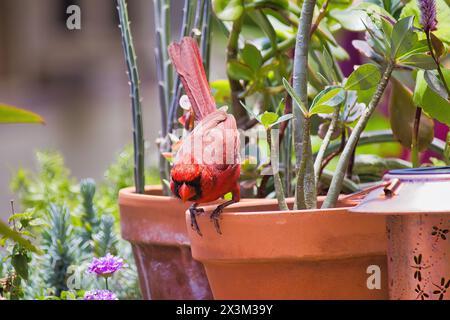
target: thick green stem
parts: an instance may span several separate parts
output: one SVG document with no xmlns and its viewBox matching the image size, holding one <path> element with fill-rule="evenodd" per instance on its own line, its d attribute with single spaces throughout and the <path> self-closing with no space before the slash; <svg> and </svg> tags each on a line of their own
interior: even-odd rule
<svg viewBox="0 0 450 320">
<path fill-rule="evenodd" d="M 335 206 L 342 188 L 342 185 L 350 159 L 361 135 L 374 111 L 378 105 L 387 86 L 394 67 L 394 62 L 389 61 L 384 71 L 383 75 L 371 100 L 352 132 L 342 153 L 336 168 L 335 173 L 326 198 L 321 208 L 330 208 Z"/>
<path fill-rule="evenodd" d="M 318 153 L 317 154 L 314 164 L 315 180 L 316 186 L 318 185 L 320 178 L 322 164 L 325 154 L 326 151 L 330 143 L 332 137 L 334 133 L 338 122 L 340 109 L 341 108 L 337 107 L 334 112 L 327 132 L 323 140 Z"/>
<path fill-rule="evenodd" d="M 412 165 L 415 168 L 420 166 L 419 147 L 419 136 L 420 122 L 422 110 L 420 107 L 417 107 L 416 110 L 413 128 L 412 133 L 411 155 L 411 159 Z"/>
<path fill-rule="evenodd" d="M 305 207 L 308 209 L 315 207 L 316 199 L 314 172 L 314 166 L 312 156 L 310 136 L 310 123 L 309 119 L 305 118 L 300 109 L 300 107 L 294 99 L 293 104 L 293 112 L 295 117 L 293 122 L 294 128 L 294 143 L 296 158 L 297 175 L 296 196 L 296 207 L 299 209 Z M 308 52 L 311 26 L 316 0 L 304 0 L 296 40 L 293 73 L 293 88 L 295 92 L 300 98 L 303 105 L 308 107 L 308 96 L 307 91 L 308 75 Z"/>
<path fill-rule="evenodd" d="M 270 149 L 270 156 L 274 182 L 275 192 L 279 207 L 280 211 L 285 211 L 289 210 L 286 201 L 284 192 L 283 185 L 280 175 L 279 168 L 279 148 L 277 148 L 279 137 L 278 139 L 278 134 L 272 134 L 271 129 L 267 129 L 267 139 Z"/>
<path fill-rule="evenodd" d="M 297 175 L 295 195 L 295 209 L 299 210 L 302 209 L 309 209 L 316 208 L 316 198 L 317 196 L 315 184 L 314 169 L 311 140 L 310 137 L 311 123 L 311 119 L 308 117 L 304 119 L 302 150 L 302 154 L 299 168 Z"/>
<path fill-rule="evenodd" d="M 144 193 L 145 182 L 144 169 L 144 145 L 141 104 L 141 101 L 139 87 L 140 83 L 136 61 L 136 57 L 130 27 L 128 16 L 126 0 L 118 0 L 118 8 L 122 41 L 130 84 L 130 94 L 132 105 L 133 131 L 134 157 L 134 165 L 135 187 L 137 193 Z"/>
</svg>

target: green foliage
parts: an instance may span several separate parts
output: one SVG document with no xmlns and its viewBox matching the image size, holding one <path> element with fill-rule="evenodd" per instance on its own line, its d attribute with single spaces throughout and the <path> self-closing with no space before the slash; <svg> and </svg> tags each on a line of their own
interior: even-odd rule
<svg viewBox="0 0 450 320">
<path fill-rule="evenodd" d="M 94 179 L 86 179 L 81 181 L 80 186 L 80 191 L 82 199 L 82 214 L 80 218 L 81 222 L 83 225 L 83 233 L 82 238 L 83 242 L 88 242 L 92 239 L 92 235 L 97 231 L 99 223 L 97 215 L 96 209 L 93 202 L 96 190 L 96 185 Z"/>
<path fill-rule="evenodd" d="M 411 149 L 412 141 L 412 136 L 414 125 L 416 110 L 416 105 L 414 104 L 411 91 L 397 80 L 393 80 L 392 83 L 392 91 L 389 103 L 390 125 L 394 134 L 400 143 L 406 148 Z M 431 143 L 434 137 L 434 123 L 432 119 L 425 114 L 423 114 L 420 120 L 418 146 L 419 151 L 423 151 L 427 149 Z"/>
<path fill-rule="evenodd" d="M 76 207 L 79 189 L 74 179 L 70 177 L 70 171 L 65 167 L 63 158 L 59 153 L 48 151 L 38 151 L 36 154 L 38 169 L 38 173 L 36 174 L 24 169 L 19 169 L 13 178 L 11 184 L 11 189 L 18 197 L 24 208 L 33 208 L 39 216 L 44 216 L 51 202 L 58 205 L 66 204 L 70 210 L 74 210 Z"/>
<path fill-rule="evenodd" d="M 234 21 L 240 18 L 243 13 L 244 9 L 243 4 L 243 0 L 212 0 L 213 9 L 218 18 L 225 21 Z"/>
<path fill-rule="evenodd" d="M 108 253 L 115 255 L 118 253 L 117 246 L 119 240 L 117 235 L 114 229 L 115 225 L 115 220 L 113 216 L 109 215 L 102 215 L 99 230 L 94 239 L 95 241 L 94 250 L 95 256 L 100 257 L 104 256 Z"/>
<path fill-rule="evenodd" d="M 0 104 L 0 124 L 11 123 L 30 123 L 43 124 L 45 120 L 39 115 L 29 111 L 15 107 L 3 104 Z"/>
<path fill-rule="evenodd" d="M 312 102 L 311 107 L 309 113 L 312 115 L 322 113 L 332 113 L 335 109 L 337 107 L 345 100 L 346 96 L 345 90 L 340 87 L 333 86 L 335 87 L 328 87 L 323 90 L 318 94 L 316 96 Z"/>
<path fill-rule="evenodd" d="M 117 284 L 113 283 L 111 287 L 120 299 L 135 299 L 140 297 L 136 268 L 134 264 L 131 249 L 128 243 L 120 239 L 119 233 L 117 200 L 118 190 L 133 184 L 133 173 L 132 148 L 128 147 L 118 155 L 117 161 L 110 166 L 105 174 L 105 181 L 97 185 L 93 179 L 84 179 L 78 184 L 64 164 L 62 156 L 55 152 L 37 152 L 38 168 L 36 173 L 21 168 L 10 183 L 16 192 L 23 207 L 30 208 L 25 212 L 11 216 L 10 223 L 15 223 L 17 228 L 22 228 L 20 232 L 33 240 L 44 254 L 40 257 L 28 251 L 14 251 L 14 265 L 10 254 L 5 257 L 0 275 L 11 283 L 15 282 L 17 286 L 11 286 L 16 294 L 7 293 L 7 298 L 48 299 L 73 299 L 82 297 L 84 290 L 103 288 L 103 284 L 93 280 L 86 272 L 87 265 L 94 256 L 103 256 L 109 253 L 122 256 L 129 266 L 117 278 Z M 153 183 L 160 180 L 155 169 L 148 169 L 148 175 Z M 13 253 L 14 246 L 10 246 L 10 253 Z M 81 279 L 74 282 L 74 278 Z M 0 278 L 0 291 L 2 287 Z"/>
<path fill-rule="evenodd" d="M 432 82 L 437 83 L 436 75 L 429 71 L 421 70 L 417 72 L 416 81 L 416 85 L 413 98 L 415 104 L 423 108 L 424 111 L 432 117 L 445 124 L 450 125 L 450 104 L 445 91 L 437 89 L 437 85 L 430 86 L 429 83 Z M 450 70 L 442 69 L 443 73 L 447 83 L 450 83 Z"/>
<path fill-rule="evenodd" d="M 379 69 L 376 65 L 372 64 L 364 64 L 351 73 L 346 82 L 344 86 L 345 90 L 352 90 L 359 91 L 371 89 L 377 85 L 381 78 L 381 73 Z"/>
<path fill-rule="evenodd" d="M 76 257 L 80 255 L 79 246 L 81 242 L 77 238 L 73 227 L 71 223 L 70 210 L 65 206 L 58 206 L 54 204 L 50 204 L 48 213 L 45 218 L 49 226 L 42 232 L 42 247 L 45 253 L 42 263 L 42 274 L 47 285 L 54 290 L 54 295 L 60 296 L 61 292 L 67 290 L 67 269 L 76 262 Z"/>
<path fill-rule="evenodd" d="M 7 241 L 5 240 L 9 239 L 13 241 L 23 247 L 27 250 L 32 251 L 36 253 L 40 253 L 41 251 L 32 244 L 29 239 L 28 239 L 21 233 L 12 229 L 7 225 L 4 222 L 0 221 L 0 235 L 4 236 L 0 239 L 0 245 L 2 245 Z"/>
</svg>

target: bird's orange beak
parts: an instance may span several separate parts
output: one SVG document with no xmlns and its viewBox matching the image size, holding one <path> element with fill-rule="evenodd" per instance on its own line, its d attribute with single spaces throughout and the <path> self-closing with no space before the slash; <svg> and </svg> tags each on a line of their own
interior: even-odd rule
<svg viewBox="0 0 450 320">
<path fill-rule="evenodd" d="M 185 184 L 183 184 L 179 189 L 179 193 L 180 197 L 183 202 L 189 201 L 189 199 L 193 197 L 196 194 L 194 189 L 190 187 Z"/>
</svg>

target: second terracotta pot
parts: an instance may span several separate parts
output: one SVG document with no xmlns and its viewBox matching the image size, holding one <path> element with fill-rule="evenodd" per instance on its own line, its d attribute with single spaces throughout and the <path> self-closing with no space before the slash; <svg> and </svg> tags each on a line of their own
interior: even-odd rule
<svg viewBox="0 0 450 320">
<path fill-rule="evenodd" d="M 121 190 L 119 194 L 119 201 L 121 220 L 121 229 L 122 237 L 131 243 L 136 265 L 138 270 L 141 290 L 144 299 L 175 299 L 192 300 L 211 299 L 212 296 L 203 266 L 198 262 L 192 259 L 189 240 L 187 233 L 183 214 L 189 205 L 182 202 L 172 197 L 162 196 L 162 190 L 160 186 L 147 186 L 145 194 L 134 194 L 134 188 L 126 188 Z"/>
<path fill-rule="evenodd" d="M 217 234 L 206 213 L 197 218 L 204 237 L 202 237 L 188 227 L 193 257 L 203 263 L 215 299 L 388 299 L 386 254 L 385 217 L 350 214 L 346 208 L 279 212 L 276 200 L 256 200 L 238 203 L 227 208 L 222 215 L 221 223 L 222 235 Z M 372 272 L 378 273 L 381 288 L 377 289 Z M 186 213 L 186 223 L 190 226 L 190 216 Z M 206 207 L 208 213 L 215 207 Z"/>
</svg>

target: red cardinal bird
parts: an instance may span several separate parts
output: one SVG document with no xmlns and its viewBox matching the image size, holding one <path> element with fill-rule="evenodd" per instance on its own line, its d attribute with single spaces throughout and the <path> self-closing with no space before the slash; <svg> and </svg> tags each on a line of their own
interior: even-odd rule
<svg viewBox="0 0 450 320">
<path fill-rule="evenodd" d="M 170 184 L 173 194 L 185 202 L 189 201 L 193 202 L 190 211 L 192 228 L 201 235 L 196 219 L 197 214 L 205 211 L 196 207 L 200 204 L 213 201 L 232 191 L 232 200 L 220 204 L 210 215 L 218 233 L 221 233 L 219 223 L 219 216 L 225 207 L 240 200 L 239 178 L 240 174 L 239 141 L 235 118 L 221 109 L 217 109 L 209 87 L 197 44 L 193 38 L 185 37 L 181 42 L 171 44 L 168 49 L 169 55 L 176 70 L 179 75 L 186 93 L 189 99 L 197 123 L 193 131 L 184 140 L 175 158 L 173 167 L 171 171 L 171 180 Z"/>
</svg>

